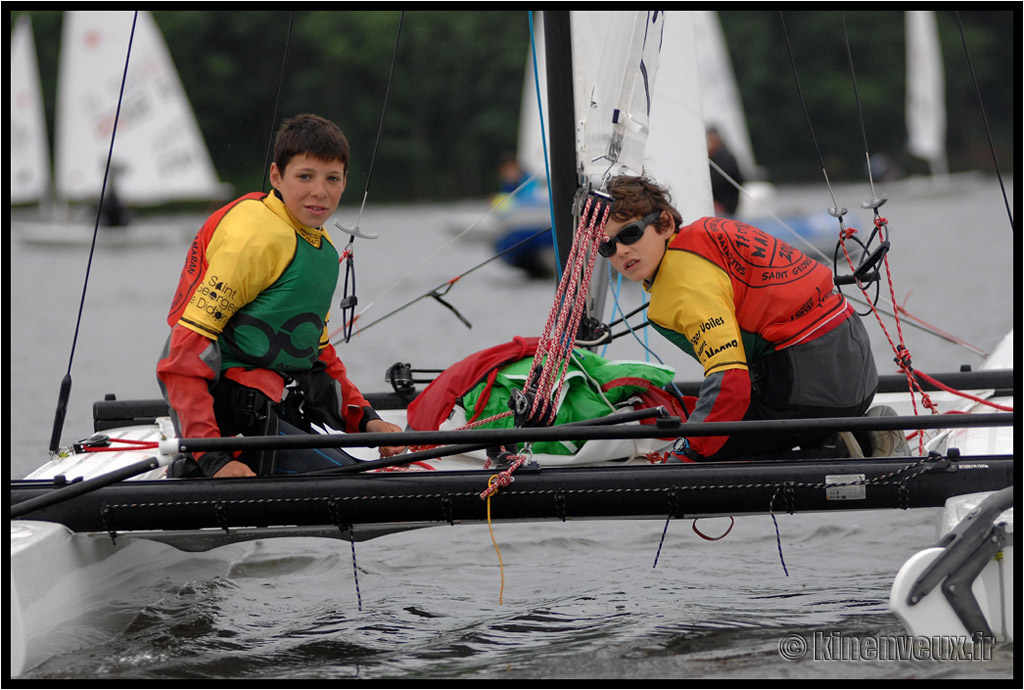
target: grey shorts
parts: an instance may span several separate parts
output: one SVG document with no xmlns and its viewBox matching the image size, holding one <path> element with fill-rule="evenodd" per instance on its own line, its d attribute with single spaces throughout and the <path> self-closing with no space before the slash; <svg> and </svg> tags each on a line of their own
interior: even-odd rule
<svg viewBox="0 0 1024 690">
<path fill-rule="evenodd" d="M 873 397 L 877 387 L 878 378 L 868 335 L 859 316 L 854 315 L 820 338 L 773 353 L 751 364 L 752 400 L 774 410 L 799 413 L 804 412 L 833 410 L 838 414 L 862 414 Z"/>
<path fill-rule="evenodd" d="M 782 350 L 760 358 L 750 365 L 752 396 L 744 420 L 768 420 L 862 416 L 872 401 L 877 388 L 877 373 L 867 333 L 858 316 L 854 315 L 832 331 L 811 342 Z M 799 446 L 804 449 L 818 447 L 829 432 L 777 433 L 733 435 L 710 460 L 752 456 L 783 451 Z"/>
</svg>

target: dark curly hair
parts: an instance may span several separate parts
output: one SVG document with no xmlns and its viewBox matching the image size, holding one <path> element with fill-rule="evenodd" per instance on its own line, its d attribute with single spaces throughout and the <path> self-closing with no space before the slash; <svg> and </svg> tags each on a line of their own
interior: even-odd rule
<svg viewBox="0 0 1024 690">
<path fill-rule="evenodd" d="M 642 217 L 658 211 L 667 211 L 678 228 L 682 223 L 682 216 L 673 205 L 670 192 L 646 176 L 623 176 L 612 177 L 608 182 L 606 191 L 614 200 L 611 217 L 618 221 L 626 221 L 636 217 Z M 667 219 L 663 216 L 654 222 L 662 230 Z"/>
</svg>

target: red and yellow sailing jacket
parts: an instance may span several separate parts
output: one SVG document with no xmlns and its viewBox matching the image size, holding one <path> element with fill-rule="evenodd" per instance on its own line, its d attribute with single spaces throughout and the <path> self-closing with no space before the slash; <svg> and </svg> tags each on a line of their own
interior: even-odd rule
<svg viewBox="0 0 1024 690">
<path fill-rule="evenodd" d="M 343 431 L 360 431 L 376 414 L 350 379 L 328 338 L 328 314 L 338 278 L 339 255 L 325 230 L 306 227 L 293 219 L 277 194 L 251 193 L 220 209 L 207 220 L 191 244 L 167 320 L 172 330 L 165 355 L 158 364 L 157 374 L 185 437 L 212 437 L 221 435 L 214 415 L 210 385 L 221 376 L 258 390 L 273 401 L 280 402 L 289 376 L 322 369 L 331 378 L 338 409 L 326 413 L 344 423 Z"/>
<path fill-rule="evenodd" d="M 748 365 L 760 356 L 819 338 L 849 318 L 855 312 L 842 295 L 835 293 L 831 270 L 786 243 L 754 227 L 732 219 L 708 217 L 680 228 L 670 241 L 656 274 L 644 287 L 651 293 L 647 316 L 658 331 L 702 364 L 706 376 L 691 421 L 736 421 L 743 418 L 750 403 L 751 387 Z M 690 440 L 693 448 L 704 457 L 713 455 L 726 441 L 726 437 L 696 437 Z"/>
</svg>

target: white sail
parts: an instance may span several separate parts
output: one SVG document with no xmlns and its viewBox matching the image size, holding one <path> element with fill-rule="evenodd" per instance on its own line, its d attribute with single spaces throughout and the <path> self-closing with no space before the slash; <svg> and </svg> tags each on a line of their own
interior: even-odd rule
<svg viewBox="0 0 1024 690">
<path fill-rule="evenodd" d="M 524 170 L 531 174 L 540 173 L 541 178 L 546 175 L 545 142 L 541 119 L 541 111 L 538 106 L 538 91 L 546 109 L 547 85 L 545 63 L 545 49 L 542 12 L 534 12 L 534 40 L 527 58 L 521 104 L 517 157 Z"/>
<path fill-rule="evenodd" d="M 933 11 L 907 11 L 905 15 L 906 21 L 906 46 L 907 90 L 906 113 L 908 136 L 908 150 L 912 154 L 930 162 L 933 176 L 947 174 L 946 153 L 946 119 L 944 73 L 936 19 Z"/>
<path fill-rule="evenodd" d="M 670 189 L 674 202 L 686 218 L 693 219 L 713 212 L 706 136 L 700 103 L 692 20 L 687 13 L 641 12 L 571 12 L 574 113 L 578 177 L 593 189 L 601 189 L 608 178 L 622 174 L 650 176 Z M 591 314 L 602 315 L 607 291 L 608 271 L 595 271 L 589 292 L 588 309 Z"/>
<path fill-rule="evenodd" d="M 29 15 L 21 15 L 17 22 L 12 36 L 11 53 L 10 148 L 10 203 L 15 204 L 36 203 L 43 204 L 49 195 L 50 183 L 50 166 L 47 133 L 36 54 Z"/>
<path fill-rule="evenodd" d="M 123 202 L 134 205 L 155 204 L 178 199 L 212 199 L 221 193 L 219 181 L 170 55 L 150 13 L 139 11 L 134 36 L 111 163 L 117 192 Z M 133 23 L 133 12 L 69 12 L 65 13 L 57 102 L 56 185 L 58 198 L 63 201 L 96 200 L 100 195 Z"/>
<path fill-rule="evenodd" d="M 705 125 L 706 117 L 703 110 L 696 37 L 692 12 L 667 12 L 658 78 L 654 86 L 654 101 L 651 118 L 652 128 L 645 154 L 645 170 L 656 180 L 670 189 L 674 203 L 687 223 L 702 217 L 714 215 Z"/>
<path fill-rule="evenodd" d="M 691 13 L 695 27 L 694 43 L 698 61 L 700 90 L 704 119 L 708 127 L 714 127 L 719 131 L 727 147 L 735 158 L 745 178 L 749 180 L 756 176 L 757 168 L 742 103 L 731 62 L 717 13 L 712 11 L 696 11 Z"/>
</svg>

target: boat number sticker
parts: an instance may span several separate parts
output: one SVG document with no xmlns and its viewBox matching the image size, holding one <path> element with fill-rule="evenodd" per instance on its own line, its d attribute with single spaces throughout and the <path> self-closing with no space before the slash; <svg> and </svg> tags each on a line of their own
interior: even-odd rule
<svg viewBox="0 0 1024 690">
<path fill-rule="evenodd" d="M 828 475 L 825 477 L 826 491 L 826 500 L 862 500 L 866 498 L 866 488 L 864 484 L 865 478 L 865 474 L 851 474 L 849 475 Z"/>
</svg>

